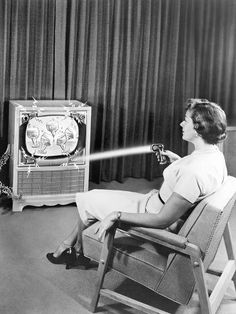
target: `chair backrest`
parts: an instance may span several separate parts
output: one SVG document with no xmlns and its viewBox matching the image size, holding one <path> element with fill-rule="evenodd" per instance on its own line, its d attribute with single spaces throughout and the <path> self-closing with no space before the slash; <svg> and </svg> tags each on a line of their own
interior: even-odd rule
<svg viewBox="0 0 236 314">
<path fill-rule="evenodd" d="M 218 248 L 235 202 L 236 196 L 236 178 L 229 176 L 220 189 L 213 194 L 203 200 L 197 205 L 180 230 L 179 234 L 184 236 L 192 243 L 196 244 L 200 249 L 203 255 L 203 261 L 205 269 L 207 269 L 213 260 Z M 195 284 L 190 261 L 187 257 L 172 253 L 168 259 L 168 266 L 157 290 L 160 294 L 164 294 L 179 303 L 183 304 L 187 304 L 192 294 Z M 181 287 L 179 284 L 181 281 Z M 172 283 L 170 287 L 170 282 Z"/>
<path fill-rule="evenodd" d="M 186 236 L 190 242 L 198 245 L 204 255 L 204 265 L 206 270 L 211 263 L 219 246 L 226 225 L 230 217 L 235 200 L 236 186 L 236 178 L 228 176 L 226 181 L 220 189 L 216 192 L 202 201 L 195 209 L 192 214 L 181 229 L 179 234 Z"/>
</svg>

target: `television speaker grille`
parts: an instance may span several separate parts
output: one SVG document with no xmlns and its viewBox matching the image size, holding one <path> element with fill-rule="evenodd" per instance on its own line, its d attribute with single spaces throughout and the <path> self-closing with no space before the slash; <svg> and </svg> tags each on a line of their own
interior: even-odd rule
<svg viewBox="0 0 236 314">
<path fill-rule="evenodd" d="M 84 191 L 85 181 L 85 169 L 83 168 L 76 171 L 74 169 L 70 170 L 66 170 L 40 171 L 33 171 L 28 175 L 26 171 L 19 171 L 18 176 L 17 193 L 24 195 L 37 195 L 58 194 L 62 194 L 82 192 Z"/>
</svg>

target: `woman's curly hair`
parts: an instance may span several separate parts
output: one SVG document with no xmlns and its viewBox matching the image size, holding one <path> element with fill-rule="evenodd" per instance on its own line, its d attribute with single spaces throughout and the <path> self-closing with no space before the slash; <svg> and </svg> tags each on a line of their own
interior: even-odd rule
<svg viewBox="0 0 236 314">
<path fill-rule="evenodd" d="M 187 105 L 185 109 L 189 111 L 194 124 L 194 128 L 198 134 L 202 137 L 204 141 L 210 144 L 216 144 L 222 141 L 226 138 L 226 134 L 227 122 L 225 113 L 221 107 L 217 103 L 211 102 L 206 99 L 199 99 L 193 98 L 187 100 Z"/>
</svg>

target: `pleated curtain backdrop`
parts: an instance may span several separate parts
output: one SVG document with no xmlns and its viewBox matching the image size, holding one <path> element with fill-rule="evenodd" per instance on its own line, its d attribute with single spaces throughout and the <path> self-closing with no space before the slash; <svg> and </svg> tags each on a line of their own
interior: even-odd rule
<svg viewBox="0 0 236 314">
<path fill-rule="evenodd" d="M 180 125 L 184 115 L 184 102 L 191 97 L 207 98 L 221 104 L 230 119 L 236 119 L 236 108 L 234 104 L 236 100 L 235 78 L 236 68 L 236 0 L 230 0 L 33 0 L 0 0 L 0 106 L 1 138 L 5 139 L 7 131 L 7 109 L 9 99 L 55 99 L 77 99 L 88 103 L 92 108 L 91 152 L 112 150 L 120 148 L 140 146 L 158 142 L 164 143 L 166 148 L 173 150 L 182 155 L 186 153 L 186 143 L 182 143 Z M 123 180 L 127 176 L 151 178 L 161 175 L 162 169 L 157 166 L 154 156 L 141 154 L 132 156 L 99 161 L 91 163 L 91 180 L 98 181 Z"/>
</svg>

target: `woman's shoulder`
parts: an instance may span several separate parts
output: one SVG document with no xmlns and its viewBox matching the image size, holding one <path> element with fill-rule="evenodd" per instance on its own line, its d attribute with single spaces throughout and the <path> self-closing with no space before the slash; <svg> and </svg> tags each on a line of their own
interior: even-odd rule
<svg viewBox="0 0 236 314">
<path fill-rule="evenodd" d="M 185 159 L 186 163 L 190 165 L 201 164 L 205 165 L 210 164 L 221 163 L 226 161 L 222 152 L 218 150 L 214 151 L 209 153 L 209 152 L 200 151 L 198 152 L 196 151 L 185 157 L 188 157 Z"/>
<path fill-rule="evenodd" d="M 224 170 L 226 167 L 224 155 L 220 152 L 221 151 L 215 153 L 209 154 L 195 154 L 193 153 L 183 158 L 182 157 L 181 164 L 179 164 L 181 174 L 185 173 L 184 174 L 188 173 L 189 174 L 198 176 L 204 174 L 214 173 L 216 171 Z"/>
<path fill-rule="evenodd" d="M 220 173 L 225 173 L 226 169 L 226 165 L 225 161 L 224 156 L 218 149 L 214 152 L 208 153 L 204 152 L 196 151 L 174 162 L 168 167 L 165 170 L 166 173 L 174 173 L 178 177 L 183 176 L 189 176 L 202 177 L 208 176 L 212 174 L 213 175 Z"/>
</svg>

